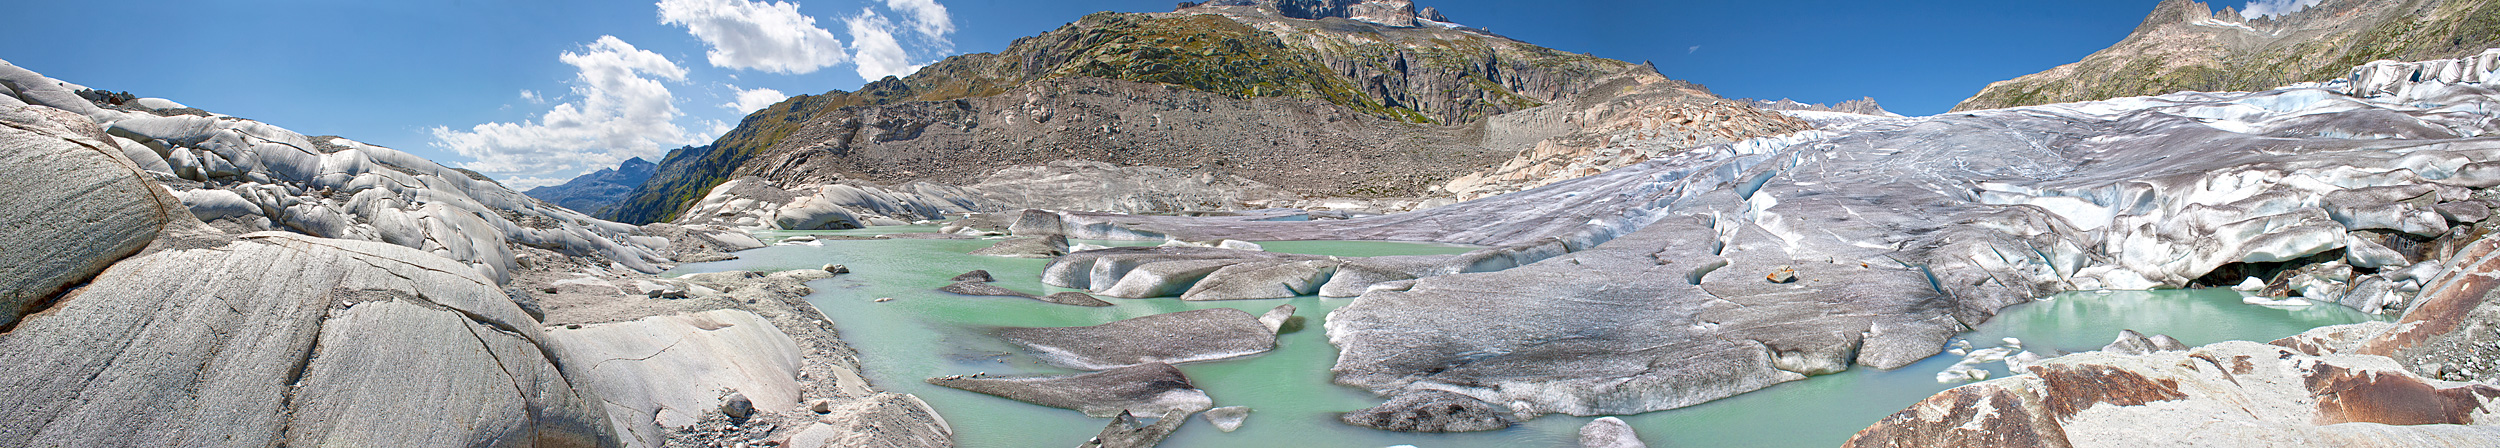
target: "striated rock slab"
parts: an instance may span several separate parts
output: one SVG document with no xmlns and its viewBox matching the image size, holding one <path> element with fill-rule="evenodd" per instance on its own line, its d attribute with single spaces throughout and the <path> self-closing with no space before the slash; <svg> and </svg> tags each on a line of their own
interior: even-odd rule
<svg viewBox="0 0 2500 448">
<path fill-rule="evenodd" d="M 1146 363 L 1116 369 L 1072 375 L 1020 377 L 949 376 L 929 379 L 930 384 L 988 394 L 1039 405 L 1077 410 L 1089 416 L 1106 418 L 1125 414 L 1150 418 L 1183 419 L 1188 415 L 1212 407 L 1212 401 L 1204 391 L 1195 388 L 1178 369 L 1163 363 Z"/>
<path fill-rule="evenodd" d="M 195 229 L 159 242 L 159 250 L 115 264 L 46 313 L 32 317 L 0 338 L 0 392 L 15 398 L 0 404 L 0 445 L 21 446 L 38 442 L 80 446 L 175 445 L 521 445 L 535 443 L 593 446 L 609 438 L 602 410 L 577 394 L 542 348 L 546 335 L 492 281 L 459 263 L 395 245 L 266 232 L 223 242 L 211 230 Z"/>
<path fill-rule="evenodd" d="M 1139 317 L 1094 326 L 1076 327 L 1005 328 L 996 330 L 997 335 L 1011 343 L 1027 348 L 1046 363 L 1084 370 L 1106 370 L 1147 363 L 1165 363 L 1172 364 L 1230 359 L 1263 353 L 1275 348 L 1276 330 L 1257 316 L 1232 308 L 1212 308 Z M 1277 308 L 1289 316 L 1292 309 L 1290 304 Z"/>
<path fill-rule="evenodd" d="M 2051 359 L 2029 368 L 2026 374 L 1951 389 L 1895 414 L 1853 436 L 1846 446 L 2137 446 L 2181 444 L 2241 446 L 2482 446 L 2500 442 L 2500 430 L 2486 406 L 2500 399 L 2500 389 L 2481 384 L 2444 382 L 2411 375 L 2388 357 L 2339 354 L 2309 355 L 2279 346 L 2233 341 L 2186 350 L 2131 354 L 2092 352 Z"/>
<path fill-rule="evenodd" d="M 575 366 L 573 375 L 586 389 L 598 391 L 610 416 L 615 432 L 647 446 L 661 446 L 666 440 L 664 429 L 694 425 L 708 412 L 718 412 L 723 398 L 735 394 L 745 396 L 754 410 L 773 413 L 794 412 L 799 405 L 799 386 L 795 380 L 801 365 L 800 349 L 790 337 L 754 313 L 740 310 L 715 310 L 695 313 L 655 316 L 624 322 L 584 325 L 549 330 L 552 351 Z"/>
<path fill-rule="evenodd" d="M 12 174 L 0 177 L 0 331 L 13 326 L 20 316 L 35 311 L 63 288 L 86 279 L 146 246 L 182 207 L 177 200 L 146 180 L 142 170 L 124 157 L 111 139 L 85 118 L 66 111 L 40 106 L 0 106 L 0 155 L 0 170 Z"/>
</svg>

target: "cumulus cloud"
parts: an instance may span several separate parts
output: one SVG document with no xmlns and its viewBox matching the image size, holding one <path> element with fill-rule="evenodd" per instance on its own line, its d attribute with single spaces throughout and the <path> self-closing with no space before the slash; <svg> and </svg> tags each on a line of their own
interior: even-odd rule
<svg viewBox="0 0 2500 448">
<path fill-rule="evenodd" d="M 750 113 L 779 102 L 789 97 L 789 96 L 777 90 L 768 88 L 744 89 L 739 89 L 735 85 L 729 88 L 738 91 L 731 102 L 719 106 L 743 114 Z"/>
<path fill-rule="evenodd" d="M 955 30 L 947 9 L 933 0 L 885 0 L 888 8 L 899 13 L 908 18 L 915 31 L 927 39 L 942 46 L 951 44 L 947 36 Z"/>
<path fill-rule="evenodd" d="M 431 129 L 435 145 L 475 160 L 461 167 L 488 173 L 546 175 L 557 171 L 615 164 L 630 156 L 658 157 L 662 147 L 688 143 L 685 131 L 673 122 L 679 115 L 673 96 L 661 80 L 683 81 L 686 70 L 657 53 L 643 50 L 612 36 L 603 36 L 576 52 L 564 52 L 559 60 L 578 69 L 570 91 L 575 100 L 557 105 L 537 119 L 518 123 L 489 122 L 462 131 L 440 126 Z M 536 182 L 544 178 L 535 177 L 501 176 L 520 182 Z"/>
<path fill-rule="evenodd" d="M 549 100 L 534 90 L 522 90 L 519 94 L 520 98 L 531 104 L 544 104 Z"/>
<path fill-rule="evenodd" d="M 798 12 L 796 3 L 778 2 L 765 3 L 743 0 L 660 0 L 658 4 L 662 24 L 682 26 L 712 48 L 707 53 L 707 61 L 714 66 L 737 69 L 753 69 L 786 74 L 804 74 L 845 62 L 844 45 L 829 31 L 815 26 L 815 19 Z"/>
<path fill-rule="evenodd" d="M 861 15 L 845 19 L 852 41 L 853 59 L 857 73 L 864 79 L 874 81 L 887 76 L 903 76 L 919 70 L 920 66 L 909 64 L 908 55 L 893 35 L 894 26 L 888 19 L 872 10 L 863 9 Z"/>
<path fill-rule="evenodd" d="M 2321 3 L 2323 0 L 2254 0 L 2247 3 L 2239 12 L 2242 18 L 2250 20 L 2268 16 L 2278 16 L 2293 13 Z"/>
</svg>

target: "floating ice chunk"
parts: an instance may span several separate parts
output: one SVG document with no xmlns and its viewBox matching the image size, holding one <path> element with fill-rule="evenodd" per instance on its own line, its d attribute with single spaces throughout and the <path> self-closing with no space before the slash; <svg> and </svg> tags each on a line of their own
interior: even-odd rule
<svg viewBox="0 0 2500 448">
<path fill-rule="evenodd" d="M 2260 291 L 2266 287 L 2266 281 L 2255 277 L 2248 277 L 2241 283 L 2230 288 L 2236 291 L 2249 292 Z"/>
</svg>

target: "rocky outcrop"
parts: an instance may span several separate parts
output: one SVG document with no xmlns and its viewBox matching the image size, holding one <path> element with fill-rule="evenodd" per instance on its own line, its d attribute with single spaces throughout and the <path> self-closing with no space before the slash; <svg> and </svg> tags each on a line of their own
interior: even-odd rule
<svg viewBox="0 0 2500 448">
<path fill-rule="evenodd" d="M 165 443 L 196 445 L 598 445 L 610 439 L 594 399 L 569 385 L 536 322 L 500 292 L 491 280 L 453 261 L 396 245 L 265 232 L 230 240 L 191 221 L 145 254 L 117 263 L 48 310 L 0 337 L 0 389 L 17 398 L 0 411 L 6 445 L 53 443 L 96 446 Z M 434 409 L 412 414 L 394 409 Z"/>
<path fill-rule="evenodd" d="M 2359 0 L 2306 3 L 2299 11 L 2264 17 L 2247 17 L 2228 9 L 2216 14 L 2207 3 L 2187 0 L 2165 0 L 2125 39 L 2077 62 L 1990 85 L 1953 109 L 1960 111 L 2165 94 L 2182 91 L 2253 91 L 2344 76 L 2349 69 L 2376 60 L 2421 60 L 2470 56 L 2500 44 L 2499 2 L 2484 0 Z"/>
<path fill-rule="evenodd" d="M 169 221 L 188 215 L 175 197 L 144 180 L 143 170 L 121 155 L 122 149 L 81 116 L 55 108 L 0 105 L 0 154 L 0 170 L 18 174 L 0 178 L 0 332 L 14 325 L 20 316 L 45 307 L 55 293 L 93 276 L 111 264 L 146 247 Z"/>
<path fill-rule="evenodd" d="M 562 207 L 587 214 L 597 214 L 604 208 L 615 203 L 650 178 L 657 168 L 655 163 L 637 157 L 628 159 L 615 168 L 605 168 L 581 175 L 562 184 L 533 188 L 524 192 L 528 196 Z"/>
<path fill-rule="evenodd" d="M 1517 148 L 1514 158 L 1434 187 L 1434 193 L 1462 201 L 1519 191 L 1564 180 L 1588 176 L 1685 151 L 1690 148 L 1795 133 L 1813 128 L 1804 121 L 1750 106 L 1746 102 L 1718 98 L 1698 85 L 1667 79 L 1648 66 L 1608 78 L 1606 83 L 1586 94 L 1523 111 L 1496 116 L 1486 121 L 1485 147 Z"/>
<path fill-rule="evenodd" d="M 603 221 L 532 199 L 473 173 L 449 168 L 403 152 L 336 137 L 310 137 L 264 123 L 230 117 L 140 108 L 103 109 L 76 96 L 32 103 L 82 113 L 105 132 L 92 136 L 145 170 L 203 220 L 232 234 L 281 229 L 317 237 L 387 242 L 459 260 L 498 282 L 508 281 L 523 247 L 546 248 L 561 256 L 587 258 L 635 271 L 657 272 L 670 254 L 664 241 L 640 237 L 633 226 Z M 23 87 L 64 83 L 0 62 L 0 84 Z M 23 98 L 53 98 L 41 93 L 20 92 Z"/>
<path fill-rule="evenodd" d="M 949 431 L 924 404 L 869 388 L 828 322 L 804 301 L 805 282 L 831 273 L 698 275 L 657 281 L 645 273 L 676 247 L 706 255 L 762 245 L 743 234 L 714 228 L 661 225 L 641 228 L 596 220 L 528 199 L 483 179 L 390 150 L 332 138 L 316 140 L 269 126 L 122 95 L 91 94 L 54 108 L 61 83 L 0 63 L 11 101 L 39 103 L 0 106 L 0 145 L 15 154 L 86 163 L 23 168 L 8 191 L 10 207 L 0 223 L 76 230 L 65 253 L 40 245 L 0 244 L 0 260 L 26 260 L 49 277 L 7 271 L 0 298 L 37 298 L 0 337 L 0 389 L 14 399 L 0 407 L 0 445 L 647 446 L 786 440 L 800 432 L 858 443 L 915 446 L 946 445 Z M 797 410 L 799 399 L 811 399 L 823 409 Z"/>
<path fill-rule="evenodd" d="M 1276 330 L 1249 313 L 1231 308 L 1211 308 L 1146 316 L 1085 327 L 1002 328 L 995 331 L 1000 338 L 1029 350 L 1038 358 L 1050 364 L 1082 370 L 1107 370 L 1148 363 L 1175 364 L 1231 359 L 1261 354 L 1275 348 Z M 1279 307 L 1290 316 L 1291 304 Z"/>
</svg>

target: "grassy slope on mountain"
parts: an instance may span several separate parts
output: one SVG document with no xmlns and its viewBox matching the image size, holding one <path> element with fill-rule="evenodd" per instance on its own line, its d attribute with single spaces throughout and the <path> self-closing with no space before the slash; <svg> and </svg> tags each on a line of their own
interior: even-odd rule
<svg viewBox="0 0 2500 448">
<path fill-rule="evenodd" d="M 1243 98 L 1280 96 L 1320 100 L 1389 120 L 1427 122 L 1475 118 L 1541 104 L 1538 100 L 1512 92 L 1491 74 L 1473 74 L 1466 89 L 1434 87 L 1462 100 L 1432 102 L 1463 114 L 1434 116 L 1387 102 L 1420 103 L 1394 94 L 1410 89 L 1384 86 L 1380 79 L 1359 80 L 1345 76 L 1334 66 L 1388 67 L 1418 53 L 1440 65 L 1483 71 L 1498 49 L 1476 39 L 1435 39 L 1451 49 L 1437 49 L 1433 45 L 1383 44 L 1390 39 L 1338 39 L 1321 51 L 1286 44 L 1273 35 L 1221 15 L 1136 14 L 1098 13 L 1041 35 L 1019 39 L 1000 53 L 969 54 L 948 58 L 907 77 L 879 80 L 853 92 L 832 91 L 821 95 L 800 95 L 745 117 L 737 128 L 709 146 L 676 151 L 662 161 L 661 172 L 601 217 L 627 222 L 666 221 L 754 157 L 783 143 L 782 139 L 818 115 L 848 107 L 881 105 L 907 101 L 937 101 L 996 95 L 1037 80 L 1064 77 L 1095 77 L 1169 85 Z M 1542 56 L 1510 65 L 1562 67 L 1570 74 L 1545 77 L 1524 69 L 1507 81 L 1541 83 L 1535 87 L 1557 95 L 1577 92 L 1556 77 L 1572 77 L 1629 64 L 1548 50 L 1504 40 L 1501 51 Z M 1314 55 L 1349 55 L 1369 51 L 1380 57 L 1320 62 Z M 1304 43 L 1325 33 L 1297 33 Z"/>
<path fill-rule="evenodd" d="M 2206 3 L 2172 0 L 2163 2 L 2128 38 L 2079 62 L 1993 84 L 1953 109 L 1959 111 L 2163 94 L 2181 91 L 2238 91 L 2267 89 L 2297 82 L 2321 81 L 2345 77 L 2349 68 L 2380 59 L 2417 60 L 2461 57 L 2500 45 L 2500 0 L 2356 0 L 2324 4 L 2287 16 L 2245 22 L 2258 33 L 2220 25 Z"/>
</svg>

